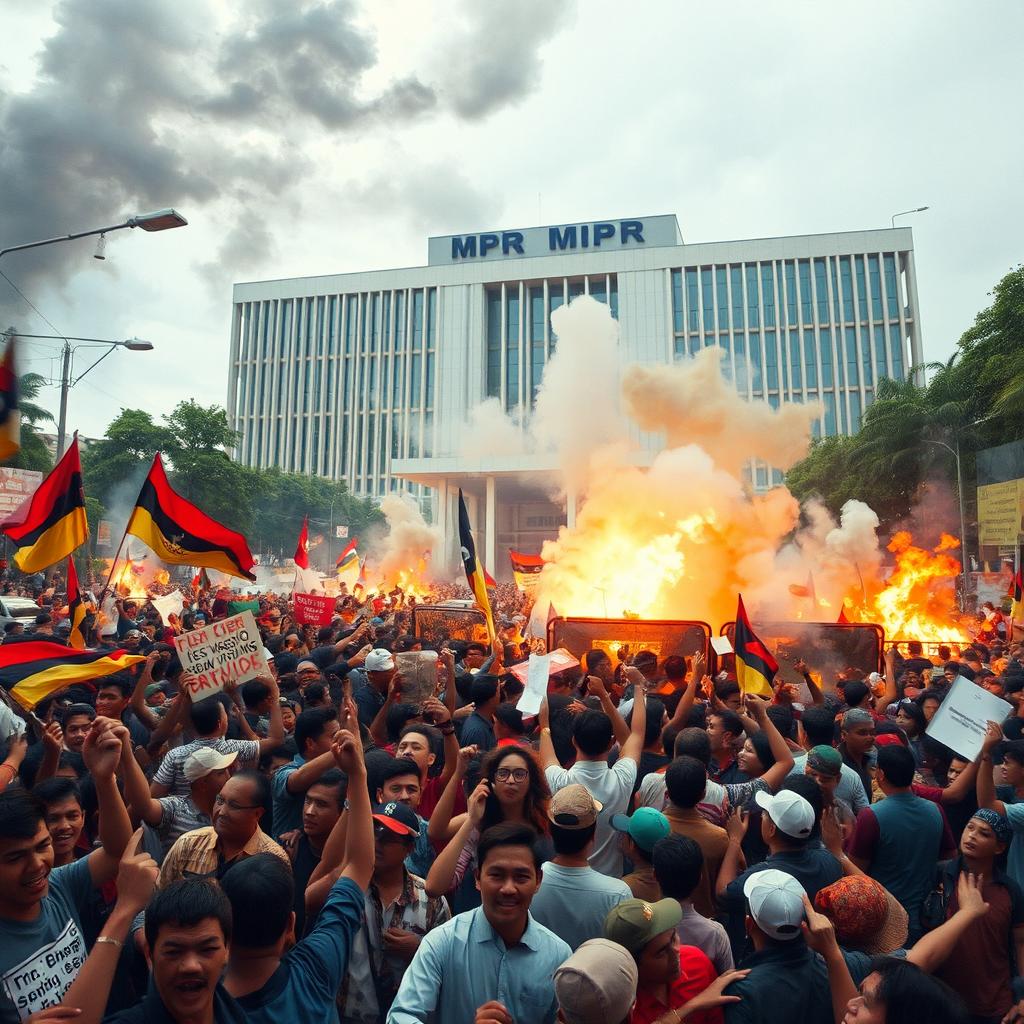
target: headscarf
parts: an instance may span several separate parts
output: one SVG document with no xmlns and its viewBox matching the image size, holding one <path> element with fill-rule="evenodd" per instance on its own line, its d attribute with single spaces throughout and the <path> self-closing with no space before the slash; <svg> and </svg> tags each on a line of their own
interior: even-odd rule
<svg viewBox="0 0 1024 1024">
<path fill-rule="evenodd" d="M 972 816 L 985 822 L 994 831 L 997 841 L 1003 844 L 1008 844 L 1013 837 L 1013 829 L 1007 817 L 989 808 L 981 808 Z"/>
</svg>

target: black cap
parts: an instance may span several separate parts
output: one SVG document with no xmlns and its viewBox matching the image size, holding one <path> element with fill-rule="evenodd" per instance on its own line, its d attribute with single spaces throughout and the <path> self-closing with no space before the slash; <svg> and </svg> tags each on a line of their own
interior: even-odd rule
<svg viewBox="0 0 1024 1024">
<path fill-rule="evenodd" d="M 395 801 L 375 806 L 373 813 L 374 820 L 399 835 L 406 836 L 418 836 L 420 829 L 418 816 L 408 805 Z"/>
</svg>

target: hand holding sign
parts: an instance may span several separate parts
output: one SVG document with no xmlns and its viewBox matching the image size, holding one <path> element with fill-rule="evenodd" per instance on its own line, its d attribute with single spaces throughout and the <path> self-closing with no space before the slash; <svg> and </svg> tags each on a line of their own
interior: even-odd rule
<svg viewBox="0 0 1024 1024">
<path fill-rule="evenodd" d="M 268 669 L 263 653 L 263 644 L 251 610 L 213 622 L 174 638 L 175 647 L 186 674 L 182 679 L 182 689 L 187 690 L 193 701 L 200 701 L 224 690 L 228 683 L 268 674 Z"/>
</svg>

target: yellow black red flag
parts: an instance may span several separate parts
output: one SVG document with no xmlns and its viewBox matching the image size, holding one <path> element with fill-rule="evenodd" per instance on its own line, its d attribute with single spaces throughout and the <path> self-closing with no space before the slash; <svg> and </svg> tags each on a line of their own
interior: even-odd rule
<svg viewBox="0 0 1024 1024">
<path fill-rule="evenodd" d="M 0 364 L 0 461 L 5 461 L 13 457 L 20 449 L 20 413 L 18 396 L 19 384 L 15 362 L 16 337 L 11 334 Z"/>
<path fill-rule="evenodd" d="M 122 650 L 76 650 L 48 640 L 0 645 L 0 684 L 25 708 L 31 710 L 43 698 L 74 683 L 89 681 L 122 671 L 145 660 L 143 656 L 131 655 Z"/>
<path fill-rule="evenodd" d="M 182 564 L 218 570 L 232 576 L 255 581 L 255 575 L 250 571 L 255 563 L 244 536 L 216 521 L 176 493 L 170 486 L 159 453 L 157 453 L 128 522 L 126 532 L 142 540 L 167 564 Z"/>
<path fill-rule="evenodd" d="M 73 558 L 69 555 L 67 570 L 67 589 L 68 613 L 71 626 L 68 641 L 70 647 L 81 650 L 87 647 L 83 629 L 83 623 L 86 617 L 87 611 L 80 592 L 77 574 Z"/>
<path fill-rule="evenodd" d="M 461 555 L 468 583 L 476 601 L 486 617 L 490 637 L 493 639 L 495 635 L 494 625 L 483 567 L 477 556 L 467 508 L 460 488 L 458 518 Z"/>
<path fill-rule="evenodd" d="M 0 525 L 0 530 L 7 535 L 18 548 L 13 557 L 16 564 L 25 573 L 39 572 L 65 558 L 86 541 L 88 534 L 77 433 L 68 450 L 30 498 Z"/>
<path fill-rule="evenodd" d="M 772 696 L 772 681 L 778 669 L 778 663 L 754 633 L 746 613 L 741 596 L 739 596 L 734 639 L 734 648 L 737 680 L 742 694 L 750 693 L 765 696 Z"/>
</svg>

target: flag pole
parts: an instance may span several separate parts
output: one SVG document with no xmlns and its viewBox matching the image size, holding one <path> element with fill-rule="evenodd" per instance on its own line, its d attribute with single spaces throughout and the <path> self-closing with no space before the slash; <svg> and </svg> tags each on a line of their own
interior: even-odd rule
<svg viewBox="0 0 1024 1024">
<path fill-rule="evenodd" d="M 112 562 L 110 571 L 99 599 L 102 606 L 103 597 L 109 588 L 115 570 L 123 548 L 128 535 L 128 530 L 135 508 L 138 506 L 142 491 L 140 487 L 140 492 L 132 509 L 129 514 L 121 540 Z M 153 466 L 160 458 L 160 453 L 156 452 L 150 471 L 151 473 Z M 146 479 L 150 476 L 148 473 Z"/>
</svg>

